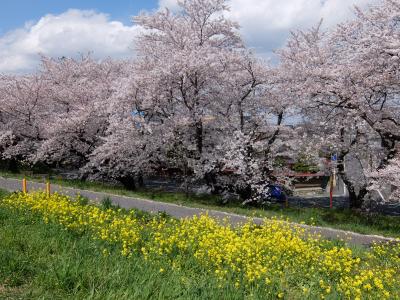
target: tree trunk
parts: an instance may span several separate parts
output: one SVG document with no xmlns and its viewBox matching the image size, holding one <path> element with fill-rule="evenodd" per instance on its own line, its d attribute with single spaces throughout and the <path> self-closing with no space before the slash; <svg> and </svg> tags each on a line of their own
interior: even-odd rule
<svg viewBox="0 0 400 300">
<path fill-rule="evenodd" d="M 250 185 L 246 185 L 244 188 L 240 188 L 236 190 L 236 193 L 239 194 L 240 198 L 244 201 L 251 199 L 252 195 L 252 190 Z"/>
<path fill-rule="evenodd" d="M 145 186 L 143 176 L 140 172 L 138 176 L 138 186 L 142 188 Z"/>
<path fill-rule="evenodd" d="M 217 178 L 217 174 L 213 171 L 212 171 L 210 172 L 205 173 L 204 178 L 205 181 L 207 186 L 210 188 L 211 188 L 211 193 L 215 195 L 221 194 L 222 190 L 221 186 L 218 185 Z"/>
<path fill-rule="evenodd" d="M 185 197 L 188 198 L 189 198 L 189 185 L 188 172 L 188 168 L 186 164 L 184 166 L 184 181 Z"/>
<path fill-rule="evenodd" d="M 10 159 L 8 162 L 8 170 L 12 173 L 18 173 L 18 164 L 17 160 L 13 159 Z"/>
<path fill-rule="evenodd" d="M 357 194 L 357 191 L 356 193 L 355 186 L 348 177 L 346 172 L 344 168 L 344 163 L 345 157 L 347 153 L 345 151 L 344 153 L 340 153 L 338 157 L 338 162 L 339 162 L 337 166 L 338 170 L 338 174 L 341 178 L 347 189 L 349 193 L 349 205 L 351 209 L 360 209 L 362 206 L 364 202 L 364 198 L 368 191 L 366 185 L 362 186 Z"/>
<path fill-rule="evenodd" d="M 85 173 L 81 173 L 79 176 L 79 180 L 82 181 L 86 181 L 89 175 L 88 172 L 83 172 Z"/>
<path fill-rule="evenodd" d="M 363 188 L 363 190 L 362 188 L 358 194 L 357 194 L 354 189 L 354 187 L 352 184 L 346 185 L 349 192 L 349 199 L 350 209 L 358 209 L 362 208 L 364 201 L 364 197 L 366 193 L 367 190 Z M 366 190 L 365 191 L 365 192 L 362 191 Z"/>
<path fill-rule="evenodd" d="M 200 158 L 202 153 L 203 147 L 203 125 L 201 120 L 197 122 L 196 122 L 195 126 L 196 134 L 195 132 L 196 145 L 197 151 L 199 155 Z"/>
<path fill-rule="evenodd" d="M 134 177 L 132 176 L 127 175 L 127 176 L 120 177 L 117 179 L 127 190 L 131 190 L 132 191 L 136 189 L 136 186 Z"/>
<path fill-rule="evenodd" d="M 240 122 L 240 128 L 241 132 L 243 132 L 244 126 L 244 115 L 242 107 L 242 103 L 240 102 L 238 103 L 238 107 Z"/>
</svg>

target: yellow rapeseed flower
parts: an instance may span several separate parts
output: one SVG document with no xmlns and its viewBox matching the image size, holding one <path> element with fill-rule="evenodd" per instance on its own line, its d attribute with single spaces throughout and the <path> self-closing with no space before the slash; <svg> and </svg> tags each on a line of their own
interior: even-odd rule
<svg viewBox="0 0 400 300">
<path fill-rule="evenodd" d="M 135 213 L 110 209 L 104 210 L 94 205 L 83 205 L 67 196 L 54 194 L 49 197 L 42 193 L 13 194 L 1 201 L 0 205 L 16 210 L 24 211 L 29 210 L 42 216 L 45 223 L 57 223 L 69 230 L 90 233 L 93 238 L 108 244 L 117 245 L 121 254 L 127 257 L 139 254 L 146 260 L 164 267 L 169 265 L 174 271 L 184 267 L 185 259 L 190 257 L 217 279 L 220 285 L 227 281 L 234 282 L 234 287 L 245 289 L 250 286 L 262 286 L 268 290 L 291 285 L 314 299 L 334 292 L 338 297 L 347 299 L 366 298 L 377 299 L 400 298 L 400 245 L 375 245 L 361 259 L 348 247 L 336 247 L 316 235 L 309 233 L 300 227 L 289 224 L 286 220 L 275 218 L 265 220 L 261 227 L 250 222 L 234 228 L 226 222 L 220 222 L 206 215 L 180 220 L 155 217 L 148 219 L 137 217 Z M 305 282 L 312 282 L 309 288 L 301 286 Z M 103 249 L 103 255 L 109 255 L 108 249 Z M 285 293 L 279 292 L 276 296 L 283 298 Z M 165 272 L 164 268 L 160 268 L 160 273 Z"/>
</svg>

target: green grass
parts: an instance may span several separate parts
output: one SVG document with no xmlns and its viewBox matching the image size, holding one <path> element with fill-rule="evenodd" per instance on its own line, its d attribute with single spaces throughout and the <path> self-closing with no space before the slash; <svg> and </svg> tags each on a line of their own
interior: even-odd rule
<svg viewBox="0 0 400 300">
<path fill-rule="evenodd" d="M 273 287 L 269 290 L 254 286 L 234 288 L 235 281 L 228 279 L 221 285 L 204 266 L 200 266 L 193 258 L 187 257 L 180 270 L 168 268 L 168 260 L 146 262 L 140 254 L 127 258 L 121 255 L 120 246 L 94 240 L 90 233 L 80 233 L 68 230 L 52 222 L 45 224 L 42 217 L 29 211 L 15 211 L 0 205 L 0 299 L 276 299 L 277 287 Z M 298 289 L 286 289 L 288 299 L 303 299 Z M 361 247 L 352 247 L 353 254 L 359 257 L 365 256 L 368 250 Z M 332 246 L 343 246 L 339 241 L 326 242 Z M 0 200 L 8 193 L 0 191 Z M 107 249 L 109 254 L 103 255 L 103 249 Z M 334 295 L 327 299 L 335 299 Z"/>
<path fill-rule="evenodd" d="M 305 223 L 305 224 L 329 227 L 356 232 L 364 234 L 375 234 L 392 237 L 400 237 L 400 217 L 375 214 L 374 215 L 343 209 L 305 208 L 291 207 L 285 208 L 280 205 L 273 205 L 263 208 L 248 206 L 244 206 L 239 202 L 224 204 L 218 196 L 202 195 L 190 195 L 187 197 L 184 193 L 176 192 L 169 192 L 157 190 L 142 189 L 137 191 L 129 191 L 120 186 L 100 183 L 76 180 L 69 180 L 57 178 L 51 178 L 50 181 L 55 184 L 70 187 L 127 196 L 149 199 L 156 201 L 171 203 L 192 207 L 217 210 L 237 214 L 255 217 L 280 217 L 289 218 L 292 222 Z M 0 173 L 3 177 L 22 178 L 21 174 Z M 44 178 L 31 176 L 27 178 L 36 181 L 44 182 Z"/>
<path fill-rule="evenodd" d="M 1 199 L 9 194 L 7 191 L 0 189 L 0 199 Z"/>
<path fill-rule="evenodd" d="M 147 262 L 140 256 L 125 258 L 115 248 L 106 256 L 102 254 L 102 242 L 95 241 L 87 234 L 79 234 L 65 230 L 56 224 L 44 224 L 39 216 L 35 216 L 31 213 L 17 213 L 0 206 L 0 299 L 242 299 L 246 298 L 246 291 L 234 289 L 233 284 L 219 288 L 217 282 L 191 260 L 187 261 L 188 267 L 181 271 L 168 271 L 160 272 L 160 266 Z M 261 291 L 253 290 L 254 295 L 253 299 L 272 299 Z"/>
</svg>

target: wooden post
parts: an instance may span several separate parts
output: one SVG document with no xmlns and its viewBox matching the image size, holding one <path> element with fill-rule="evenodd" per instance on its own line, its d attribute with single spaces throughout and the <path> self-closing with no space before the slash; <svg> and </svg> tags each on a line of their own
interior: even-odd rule
<svg viewBox="0 0 400 300">
<path fill-rule="evenodd" d="M 48 197 L 50 197 L 51 191 L 50 183 L 48 180 L 46 183 L 46 193 Z"/>
<path fill-rule="evenodd" d="M 27 183 L 26 178 L 23 178 L 22 181 L 22 190 L 25 195 L 27 192 Z"/>
</svg>

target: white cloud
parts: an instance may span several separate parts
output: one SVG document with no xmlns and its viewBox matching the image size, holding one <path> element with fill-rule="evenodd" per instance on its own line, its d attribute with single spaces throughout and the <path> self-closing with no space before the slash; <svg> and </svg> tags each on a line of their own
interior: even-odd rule
<svg viewBox="0 0 400 300">
<path fill-rule="evenodd" d="M 177 10 L 179 8 L 177 0 L 159 0 L 158 3 L 158 7 L 161 8 L 167 7 L 172 10 Z"/>
<path fill-rule="evenodd" d="M 228 0 L 228 4 L 231 9 L 227 16 L 241 24 L 241 32 L 249 47 L 254 48 L 257 53 L 265 57 L 270 57 L 273 50 L 283 45 L 291 30 L 308 28 L 317 24 L 321 19 L 325 19 L 323 23 L 326 28 L 344 20 L 352 17 L 354 4 L 360 7 L 365 7 L 371 3 L 377 2 L 379 0 Z M 168 7 L 175 10 L 177 0 L 159 0 L 159 7 Z"/>
<path fill-rule="evenodd" d="M 72 9 L 58 15 L 45 15 L 37 23 L 27 23 L 24 28 L 14 30 L 0 37 L 0 72 L 11 73 L 30 71 L 37 66 L 40 53 L 54 57 L 69 56 L 76 56 L 82 53 L 93 51 L 95 57 L 100 58 L 108 56 L 115 57 L 127 57 L 133 54 L 133 40 L 139 29 L 136 25 L 126 26 L 120 22 L 110 20 L 107 14 Z M 231 10 L 227 15 L 241 24 L 241 32 L 248 46 L 255 49 L 258 54 L 264 57 L 271 57 L 273 50 L 283 45 L 288 35 L 289 30 L 314 26 L 322 17 L 326 26 L 330 26 L 350 17 L 352 13 L 352 6 L 357 5 L 362 7 L 379 0 L 227 0 Z M 168 7 L 174 11 L 178 8 L 176 0 L 158 0 L 159 7 Z"/>
<path fill-rule="evenodd" d="M 325 28 L 352 17 L 354 4 L 364 8 L 367 4 L 375 2 L 377 0 L 273 0 L 229 0 L 231 10 L 228 15 L 242 26 L 242 33 L 249 45 L 265 52 L 270 51 L 277 47 L 281 46 L 287 37 L 290 30 L 308 28 L 315 25 L 322 19 Z"/>
<path fill-rule="evenodd" d="M 75 56 L 92 51 L 94 56 L 100 58 L 109 56 L 114 57 L 125 57 L 133 55 L 132 44 L 138 26 L 126 26 L 120 22 L 109 20 L 108 15 L 91 11 L 86 11 L 71 9 L 59 15 L 47 15 L 43 17 L 36 23 L 32 23 L 26 24 L 24 28 L 17 29 L 9 32 L 0 38 L 0 72 L 9 73 L 23 72 L 31 70 L 37 66 L 39 57 L 38 53 L 54 57 L 71 56 Z"/>
<path fill-rule="evenodd" d="M 174 11 L 178 10 L 179 8 L 177 0 L 159 0 L 158 2 L 159 8 L 168 8 Z"/>
</svg>

